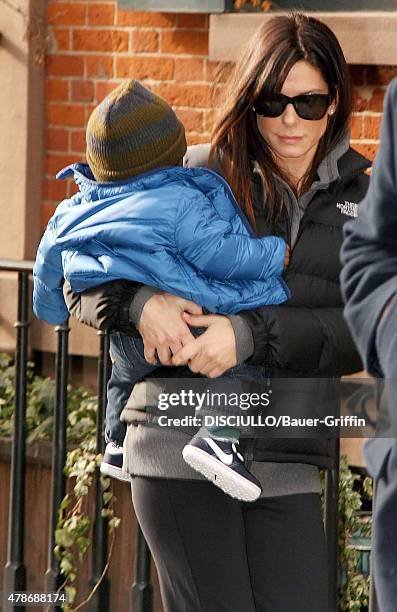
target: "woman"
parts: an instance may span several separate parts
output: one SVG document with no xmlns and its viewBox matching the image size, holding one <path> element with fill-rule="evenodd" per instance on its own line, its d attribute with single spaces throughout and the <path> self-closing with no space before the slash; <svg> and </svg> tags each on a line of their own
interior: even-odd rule
<svg viewBox="0 0 397 612">
<path fill-rule="evenodd" d="M 330 30 L 315 19 L 297 15 L 274 17 L 259 29 L 235 69 L 228 100 L 213 134 L 212 147 L 192 147 L 186 156 L 185 165 L 204 165 L 208 162 L 226 177 L 258 236 L 277 234 L 285 238 L 292 248 L 290 264 L 285 277 L 293 295 L 287 305 L 263 308 L 230 316 L 189 314 L 197 305 L 151 288 L 120 282 L 82 296 L 69 296 L 70 307 L 84 323 L 131 333 L 131 320 L 144 340 L 146 360 L 154 364 L 157 356 L 165 367 L 156 374 L 165 378 L 200 375 L 218 377 L 237 364 L 262 365 L 276 376 L 302 377 L 336 376 L 360 370 L 361 364 L 343 318 L 339 282 L 339 250 L 347 203 L 360 201 L 367 188 L 367 160 L 349 148 L 348 128 L 352 104 L 348 70 L 340 46 Z M 149 410 L 151 390 L 156 392 L 156 384 L 137 384 L 123 414 L 129 426 L 125 446 L 125 464 L 131 475 L 134 507 L 158 570 L 164 608 L 168 612 L 324 612 L 328 609 L 326 550 L 321 514 L 318 461 L 322 441 L 306 439 L 285 440 L 257 438 L 244 444 L 252 472 L 262 482 L 263 496 L 251 505 L 233 500 L 202 479 L 184 463 L 181 453 L 189 433 L 161 427 Z M 207 330 L 195 339 L 191 332 L 199 325 Z"/>
</svg>

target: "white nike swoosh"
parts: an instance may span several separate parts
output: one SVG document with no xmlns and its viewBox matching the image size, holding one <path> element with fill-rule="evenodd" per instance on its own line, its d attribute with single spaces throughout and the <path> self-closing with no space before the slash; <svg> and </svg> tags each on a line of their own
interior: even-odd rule
<svg viewBox="0 0 397 612">
<path fill-rule="evenodd" d="M 233 462 L 233 453 L 229 454 L 226 453 L 221 450 L 216 443 L 215 441 L 210 438 L 205 437 L 207 438 L 204 438 L 207 443 L 212 449 L 220 460 L 225 464 L 230 466 Z"/>
</svg>

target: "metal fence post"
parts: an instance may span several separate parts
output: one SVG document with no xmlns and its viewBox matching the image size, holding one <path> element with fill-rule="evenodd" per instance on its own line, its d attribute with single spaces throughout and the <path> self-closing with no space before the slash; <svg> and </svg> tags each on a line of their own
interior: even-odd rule
<svg viewBox="0 0 397 612">
<path fill-rule="evenodd" d="M 103 492 L 101 487 L 99 470 L 97 470 L 95 477 L 96 481 L 95 494 L 95 515 L 93 529 L 92 566 L 90 583 L 91 589 L 99 581 L 107 562 L 108 544 L 107 519 L 101 516 L 102 508 L 102 496 Z M 97 453 L 103 453 L 105 445 L 104 438 L 104 420 L 107 398 L 107 384 L 110 372 L 110 364 L 109 345 L 110 339 L 108 333 L 100 331 L 98 334 L 100 338 L 100 353 L 98 361 L 98 402 L 96 442 L 97 448 Z M 108 576 L 104 576 L 99 587 L 91 599 L 87 607 L 90 612 L 109 612 L 110 586 Z"/>
<path fill-rule="evenodd" d="M 10 487 L 9 522 L 7 562 L 4 569 L 3 589 L 5 593 L 26 590 L 26 568 L 24 561 L 25 513 L 25 476 L 26 460 L 25 437 L 27 376 L 27 357 L 28 335 L 28 288 L 29 272 L 21 270 L 18 274 L 18 319 L 15 325 L 17 332 L 17 345 L 15 363 L 15 403 Z M 25 610 L 25 606 L 16 606 L 5 604 L 3 608 L 4 612 L 12 612 Z"/>
<path fill-rule="evenodd" d="M 55 532 L 58 521 L 58 515 L 60 504 L 65 495 L 66 489 L 66 478 L 64 474 L 64 468 L 66 460 L 67 444 L 67 396 L 68 374 L 68 335 L 70 330 L 67 320 L 64 324 L 57 326 L 55 330 L 58 336 L 57 341 L 56 367 L 55 404 L 53 430 L 52 464 L 51 514 L 48 553 L 48 566 L 45 575 L 44 586 L 46 592 L 56 592 L 62 582 L 62 578 L 59 568 L 59 562 L 54 553 L 55 539 Z M 61 607 L 56 605 L 55 610 L 60 611 Z"/>
</svg>

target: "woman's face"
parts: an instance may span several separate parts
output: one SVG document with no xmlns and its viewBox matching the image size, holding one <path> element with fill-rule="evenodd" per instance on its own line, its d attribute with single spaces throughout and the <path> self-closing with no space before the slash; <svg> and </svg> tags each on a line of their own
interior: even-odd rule
<svg viewBox="0 0 397 612">
<path fill-rule="evenodd" d="M 326 129 L 329 115 L 328 111 L 335 107 L 333 102 L 324 117 L 319 120 L 304 120 L 297 115 L 292 104 L 288 104 L 281 116 L 274 118 L 264 117 L 257 115 L 257 123 L 259 131 L 276 156 L 288 166 L 288 159 L 292 163 L 307 159 L 312 159 L 316 151 L 317 146 Z M 314 93 L 329 94 L 328 86 L 319 70 L 302 59 L 292 67 L 284 82 L 281 93 L 287 96 L 292 97 L 303 94 Z"/>
</svg>

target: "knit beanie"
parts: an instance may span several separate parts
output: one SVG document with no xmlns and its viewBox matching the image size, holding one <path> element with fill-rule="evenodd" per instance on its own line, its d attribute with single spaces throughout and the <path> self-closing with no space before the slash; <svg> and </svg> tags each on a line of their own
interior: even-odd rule
<svg viewBox="0 0 397 612">
<path fill-rule="evenodd" d="M 86 158 L 92 172 L 98 182 L 119 181 L 158 167 L 177 165 L 183 157 L 187 149 L 184 127 L 166 101 L 148 90 L 135 80 L 126 80 L 110 93 L 93 111 L 88 122 L 86 132 Z"/>
</svg>

